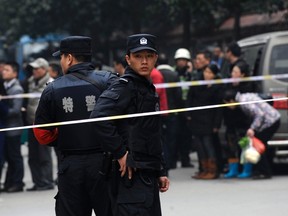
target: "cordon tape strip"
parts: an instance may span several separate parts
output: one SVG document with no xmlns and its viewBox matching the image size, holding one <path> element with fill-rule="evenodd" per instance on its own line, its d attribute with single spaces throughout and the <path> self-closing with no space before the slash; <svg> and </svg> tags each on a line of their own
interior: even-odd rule
<svg viewBox="0 0 288 216">
<path fill-rule="evenodd" d="M 202 85 L 219 84 L 224 84 L 236 82 L 248 82 L 252 81 L 273 80 L 284 79 L 288 78 L 288 74 L 279 74 L 275 75 L 255 76 L 240 78 L 226 78 L 224 79 L 206 80 L 189 81 L 185 82 L 177 82 L 171 83 L 155 84 L 156 89 L 157 88 L 168 88 L 181 87 L 198 86 Z M 21 98 L 40 98 L 41 94 L 42 93 L 28 93 L 24 94 L 20 94 L 5 96 L 0 96 L 0 100 L 8 99 Z"/>
<path fill-rule="evenodd" d="M 282 98 L 278 98 L 263 100 L 251 101 L 247 102 L 223 104 L 213 105 L 204 106 L 196 107 L 184 108 L 169 110 L 151 112 L 141 113 L 122 115 L 112 116 L 97 118 L 86 119 L 69 121 L 43 124 L 34 125 L 18 127 L 0 129 L 0 132 L 15 130 L 19 130 L 36 128 L 49 127 L 54 127 L 67 125 L 76 124 L 87 123 L 103 121 L 115 120 L 122 119 L 140 117 L 156 115 L 160 115 L 167 114 L 184 112 L 191 111 L 206 109 L 219 108 L 231 106 L 237 106 L 243 104 L 250 104 L 268 102 L 273 101 L 288 100 L 288 97 L 284 97 Z"/>
<path fill-rule="evenodd" d="M 259 76 L 254 76 L 239 78 L 226 78 L 222 79 L 206 80 L 200 80 L 183 82 L 167 83 L 159 84 L 155 84 L 155 87 L 158 88 L 169 88 L 180 87 L 197 86 L 201 85 L 218 84 L 224 84 L 236 82 L 249 82 L 254 81 L 271 80 L 275 80 L 288 78 L 288 74 L 279 74 L 275 75 L 271 75 Z"/>
</svg>

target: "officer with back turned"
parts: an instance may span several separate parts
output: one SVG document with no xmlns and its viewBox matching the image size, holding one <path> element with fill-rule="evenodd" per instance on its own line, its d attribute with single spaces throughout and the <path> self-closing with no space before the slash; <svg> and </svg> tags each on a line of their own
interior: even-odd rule
<svg viewBox="0 0 288 216">
<path fill-rule="evenodd" d="M 101 144 L 94 139 L 93 132 L 89 124 L 73 124 L 64 126 L 41 128 L 35 128 L 34 133 L 40 144 L 46 145 L 57 142 L 59 150 L 62 156 L 59 167 L 58 176 L 58 193 L 56 197 L 56 216 L 91 216 L 93 209 L 97 216 L 105 216 L 110 215 L 111 211 L 106 180 L 100 173 L 104 159 L 104 156 Z M 91 38 L 80 36 L 71 36 L 62 40 L 60 44 L 60 50 L 52 55 L 61 57 L 60 61 L 64 76 L 60 77 L 48 85 L 42 94 L 40 100 L 36 113 L 35 124 L 41 124 L 74 120 L 87 119 L 90 115 L 98 98 L 104 89 L 108 87 L 113 80 L 118 78 L 110 72 L 100 71 L 96 71 L 91 61 Z"/>
<path fill-rule="evenodd" d="M 161 142 L 161 124 L 159 115 L 152 116 L 99 122 L 95 123 L 95 139 L 100 140 L 103 146 L 104 150 L 112 152 L 114 158 L 118 161 L 119 167 L 116 171 L 119 177 L 117 183 L 117 191 L 113 193 L 114 207 L 114 215 L 120 216 L 135 215 L 160 216 L 161 212 L 159 195 L 159 191 L 163 192 L 167 191 L 169 187 L 169 183 L 163 163 L 163 156 Z M 156 37 L 149 34 L 136 34 L 128 37 L 127 42 L 126 60 L 128 65 L 123 76 L 102 93 L 91 115 L 91 118 L 117 115 L 159 111 L 159 99 L 154 86 L 151 81 L 150 74 L 155 65 L 158 56 L 155 44 Z"/>
</svg>

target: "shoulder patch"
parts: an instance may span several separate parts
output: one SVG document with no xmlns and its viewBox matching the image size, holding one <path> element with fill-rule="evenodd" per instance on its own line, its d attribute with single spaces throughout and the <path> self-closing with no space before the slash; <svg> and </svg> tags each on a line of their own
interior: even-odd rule
<svg viewBox="0 0 288 216">
<path fill-rule="evenodd" d="M 124 83 L 128 83 L 129 81 L 128 80 L 124 78 L 121 78 L 120 77 L 119 82 Z"/>
</svg>

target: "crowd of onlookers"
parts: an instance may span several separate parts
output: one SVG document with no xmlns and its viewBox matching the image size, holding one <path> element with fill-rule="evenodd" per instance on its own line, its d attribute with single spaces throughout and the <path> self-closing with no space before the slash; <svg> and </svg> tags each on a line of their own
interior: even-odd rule
<svg viewBox="0 0 288 216">
<path fill-rule="evenodd" d="M 256 105 L 250 106 L 244 106 L 209 109 L 202 109 L 194 111 L 174 113 L 161 116 L 163 129 L 163 145 L 167 168 L 171 170 L 177 168 L 177 162 L 181 161 L 181 167 L 193 167 L 189 155 L 192 151 L 197 153 L 198 161 L 198 171 L 191 176 L 195 179 L 218 179 L 222 173 L 224 178 L 270 178 L 272 174 L 270 164 L 268 152 L 262 155 L 260 161 L 256 165 L 246 162 L 240 166 L 240 149 L 238 142 L 243 136 L 258 137 L 265 145 L 277 128 L 279 121 L 279 113 L 268 104 Z M 213 52 L 207 51 L 198 51 L 193 58 L 189 50 L 182 48 L 175 51 L 174 59 L 175 65 L 169 65 L 169 60 L 164 53 L 158 53 L 158 62 L 151 74 L 151 78 L 154 84 L 163 83 L 182 82 L 196 80 L 210 80 L 222 78 L 240 78 L 250 76 L 251 72 L 249 65 L 241 57 L 241 49 L 237 43 L 231 43 L 224 51 L 219 47 L 214 47 Z M 39 145 L 31 128 L 27 131 L 18 130 L 0 133 L 0 168 L 1 192 L 14 192 L 23 191 L 25 183 L 23 182 L 24 172 L 23 158 L 21 152 L 21 146 L 23 142 L 23 134 L 27 132 L 28 154 L 28 161 L 34 185 L 26 191 L 36 191 L 53 189 L 55 182 L 53 178 L 51 152 L 52 148 Z M 186 107 L 197 107 L 242 101 L 257 97 L 257 89 L 253 82 L 234 82 L 229 84 L 213 84 L 187 87 L 166 88 L 158 88 L 157 92 L 160 98 L 160 110 L 170 110 Z M 47 83 L 62 75 L 61 68 L 57 63 L 48 63 L 44 58 L 38 58 L 28 64 L 25 70 L 28 77 L 24 80 L 18 81 L 19 65 L 14 62 L 1 62 L 0 69 L 0 96 L 27 93 L 42 93 Z M 35 112 L 39 101 L 39 97 L 17 98 L 0 101 L 0 127 L 14 127 L 33 124 Z M 122 75 L 127 65 L 123 57 L 114 60 L 114 71 Z M 264 116 L 268 119 L 265 126 L 259 120 L 259 111 L 269 114 Z M 219 130 L 223 125 L 225 129 L 225 139 L 224 144 L 219 138 Z M 7 164 L 6 173 L 2 173 L 3 164 Z"/>
<path fill-rule="evenodd" d="M 27 191 L 43 190 L 54 189 L 54 180 L 52 174 L 52 164 L 51 149 L 40 145 L 35 138 L 32 130 L 25 131 L 19 130 L 14 130 L 3 133 L 0 133 L 1 138 L 0 147 L 0 171 L 2 178 L 4 181 L 1 191 L 10 192 L 14 192 L 23 191 L 24 185 L 23 179 L 24 175 L 24 169 L 23 158 L 21 152 L 21 147 L 23 135 L 27 132 L 27 139 L 29 152 L 28 161 L 34 185 L 32 187 L 27 189 Z M 13 96 L 13 95 L 25 93 L 41 93 L 46 86 L 46 83 L 51 81 L 62 74 L 60 66 L 53 63 L 49 64 L 44 58 L 38 58 L 26 67 L 26 71 L 29 76 L 24 80 L 20 82 L 18 79 L 19 69 L 19 65 L 15 62 L 3 62 L 1 65 L 1 95 Z M 17 127 L 25 125 L 33 125 L 35 112 L 38 105 L 39 97 L 26 98 L 16 98 L 0 101 L 1 111 L 1 123 L 2 127 Z M 3 165 L 7 163 L 6 176 L 2 171 Z"/>
<path fill-rule="evenodd" d="M 189 157 L 190 151 L 196 151 L 199 164 L 199 170 L 192 177 L 196 179 L 214 179 L 219 177 L 223 173 L 223 178 L 243 178 L 266 179 L 271 178 L 272 174 L 271 168 L 272 158 L 270 150 L 267 148 L 266 152 L 262 155 L 260 160 L 255 166 L 244 160 L 240 162 L 241 150 L 238 144 L 239 140 L 243 137 L 257 137 L 267 146 L 268 141 L 279 127 L 280 115 L 273 107 L 266 103 L 259 104 L 234 106 L 224 108 L 208 109 L 203 109 L 191 112 L 175 113 L 163 116 L 163 140 L 166 160 L 168 169 L 175 169 L 179 160 L 182 167 L 193 167 Z M 158 62 L 156 68 L 153 72 L 152 80 L 154 84 L 161 83 L 181 82 L 197 80 L 209 80 L 225 78 L 243 78 L 252 76 L 252 68 L 242 57 L 241 49 L 238 44 L 233 42 L 226 47 L 224 51 L 219 47 L 214 47 L 212 52 L 207 50 L 199 51 L 192 57 L 190 51 L 184 48 L 180 48 L 175 51 L 174 60 L 174 65 L 169 65 L 168 60 L 165 54 L 159 53 Z M 158 89 L 160 100 L 162 110 L 169 109 L 174 109 L 186 107 L 197 107 L 251 100 L 262 100 L 257 93 L 259 90 L 257 84 L 252 82 L 234 82 L 227 84 L 203 85 L 188 87 L 184 85 L 180 88 L 176 88 Z M 124 58 L 119 58 L 114 61 L 114 67 L 116 72 L 122 74 L 126 65 Z M 220 127 L 224 127 L 224 140 L 219 138 Z"/>
</svg>

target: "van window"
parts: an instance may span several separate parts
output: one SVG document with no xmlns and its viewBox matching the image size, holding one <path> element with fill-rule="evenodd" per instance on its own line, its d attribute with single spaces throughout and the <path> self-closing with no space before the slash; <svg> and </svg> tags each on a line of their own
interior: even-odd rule
<svg viewBox="0 0 288 216">
<path fill-rule="evenodd" d="M 273 48 L 271 54 L 269 66 L 270 74 L 287 74 L 288 72 L 288 51 L 287 53 L 288 48 L 288 44 L 281 44 L 283 45 L 278 45 L 274 47 Z M 281 79 L 281 81 L 283 81 L 288 82 L 288 79 Z"/>
<path fill-rule="evenodd" d="M 241 48 L 243 57 L 245 61 L 249 64 L 252 74 L 253 75 L 255 76 L 260 75 L 258 69 L 259 71 L 259 65 L 262 54 L 262 49 L 263 51 L 264 44 L 258 44 L 256 45 L 244 47 Z"/>
</svg>

